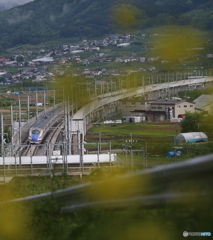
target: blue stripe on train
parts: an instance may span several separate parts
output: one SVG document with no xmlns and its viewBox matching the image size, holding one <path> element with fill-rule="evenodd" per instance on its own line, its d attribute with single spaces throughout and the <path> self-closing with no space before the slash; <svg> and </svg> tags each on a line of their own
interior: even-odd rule
<svg viewBox="0 0 213 240">
<path fill-rule="evenodd" d="M 32 134 L 32 136 L 31 140 L 34 141 L 38 141 L 39 134 Z"/>
</svg>

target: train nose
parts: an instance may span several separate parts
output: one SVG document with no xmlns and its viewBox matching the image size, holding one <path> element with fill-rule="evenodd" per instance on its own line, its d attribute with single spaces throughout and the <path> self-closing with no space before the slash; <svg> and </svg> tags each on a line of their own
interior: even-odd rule
<svg viewBox="0 0 213 240">
<path fill-rule="evenodd" d="M 39 134 L 32 134 L 32 139 L 30 140 L 34 141 L 38 141 Z"/>
</svg>

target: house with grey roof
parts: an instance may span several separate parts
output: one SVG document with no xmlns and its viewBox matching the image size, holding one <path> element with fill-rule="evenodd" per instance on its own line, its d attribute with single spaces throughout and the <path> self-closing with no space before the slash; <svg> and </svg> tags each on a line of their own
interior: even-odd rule
<svg viewBox="0 0 213 240">
<path fill-rule="evenodd" d="M 203 94 L 193 101 L 195 104 L 195 108 L 200 111 L 203 111 L 209 114 L 213 114 L 213 94 L 209 95 L 205 94 Z"/>
</svg>

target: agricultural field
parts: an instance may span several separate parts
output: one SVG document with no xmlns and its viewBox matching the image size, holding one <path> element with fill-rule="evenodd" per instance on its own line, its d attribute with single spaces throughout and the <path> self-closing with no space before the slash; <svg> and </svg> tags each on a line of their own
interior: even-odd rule
<svg viewBox="0 0 213 240">
<path fill-rule="evenodd" d="M 122 144 L 128 144 L 132 146 L 132 149 L 137 149 L 143 147 L 145 143 L 148 145 L 148 149 L 151 149 L 153 145 L 160 144 L 174 144 L 174 137 L 180 132 L 181 128 L 179 123 L 159 122 L 144 122 L 142 123 L 129 123 L 115 124 L 101 125 L 95 126 L 89 129 L 86 138 L 86 142 L 92 142 L 97 141 L 107 142 L 111 141 L 112 149 L 118 148 L 122 148 Z M 153 154 L 163 152 L 159 149 L 153 152 Z"/>
<path fill-rule="evenodd" d="M 106 134 L 127 135 L 131 133 L 133 135 L 144 137 L 152 136 L 153 137 L 171 137 L 175 135 L 176 135 L 176 133 L 180 131 L 180 128 L 179 123 L 161 122 L 143 122 L 139 123 L 129 123 L 102 125 L 96 126 L 89 129 L 89 132 L 93 132 L 95 129 L 95 132 L 100 132 L 104 134 Z"/>
<path fill-rule="evenodd" d="M 85 148 L 88 153 L 93 152 L 97 152 L 97 144 L 89 145 L 89 143 L 108 143 L 99 145 L 99 152 L 109 152 L 109 146 L 108 142 L 111 142 L 111 146 L 112 152 L 117 153 L 118 157 L 122 162 L 126 164 L 128 168 L 132 165 L 137 168 L 153 167 L 157 165 L 171 163 L 175 160 L 172 158 L 166 158 L 166 152 L 171 151 L 174 144 L 174 137 L 180 132 L 181 128 L 179 123 L 161 122 L 145 122 L 141 123 L 126 123 L 118 124 L 98 125 L 93 127 L 89 129 L 87 134 L 85 138 L 86 143 Z M 180 161 L 185 159 L 181 157 L 176 161 Z"/>
<path fill-rule="evenodd" d="M 98 151 L 100 153 L 105 152 L 109 152 L 109 141 L 111 145 L 112 152 L 116 153 L 121 164 L 129 169 L 138 169 L 151 168 L 159 165 L 172 163 L 186 160 L 194 157 L 211 153 L 213 150 L 213 145 L 211 141 L 204 143 L 193 143 L 175 144 L 175 136 L 181 132 L 181 128 L 179 123 L 171 123 L 166 121 L 164 122 L 154 122 L 132 123 L 97 125 L 89 129 L 85 139 L 86 143 L 85 147 L 87 154 L 92 152 L 94 153 Z M 166 152 L 174 151 L 174 147 L 181 147 L 180 151 L 182 152 L 181 156 L 176 157 L 166 157 Z M 102 143 L 106 142 L 106 144 L 102 144 L 98 146 L 97 142 Z M 88 143 L 96 143 L 91 145 Z"/>
</svg>

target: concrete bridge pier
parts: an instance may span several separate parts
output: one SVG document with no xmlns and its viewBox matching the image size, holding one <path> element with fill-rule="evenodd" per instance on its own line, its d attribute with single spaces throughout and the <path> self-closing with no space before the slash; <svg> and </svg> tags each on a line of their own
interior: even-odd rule
<svg viewBox="0 0 213 240">
<path fill-rule="evenodd" d="M 116 101 L 112 102 L 108 104 L 104 105 L 103 112 L 103 117 L 108 117 L 106 116 L 112 115 L 118 113 L 121 109 L 121 101 Z"/>
<path fill-rule="evenodd" d="M 146 92 L 145 95 L 145 100 L 152 100 L 152 96 L 151 92 Z"/>
<path fill-rule="evenodd" d="M 93 117 L 93 121 L 96 121 L 100 119 L 103 115 L 103 108 L 102 107 L 97 109 L 93 112 L 92 113 Z"/>
<path fill-rule="evenodd" d="M 153 91 L 149 93 L 149 98 L 151 98 L 147 100 L 153 100 L 158 99 L 158 94 L 159 96 L 158 90 L 154 90 L 156 91 Z"/>
</svg>

